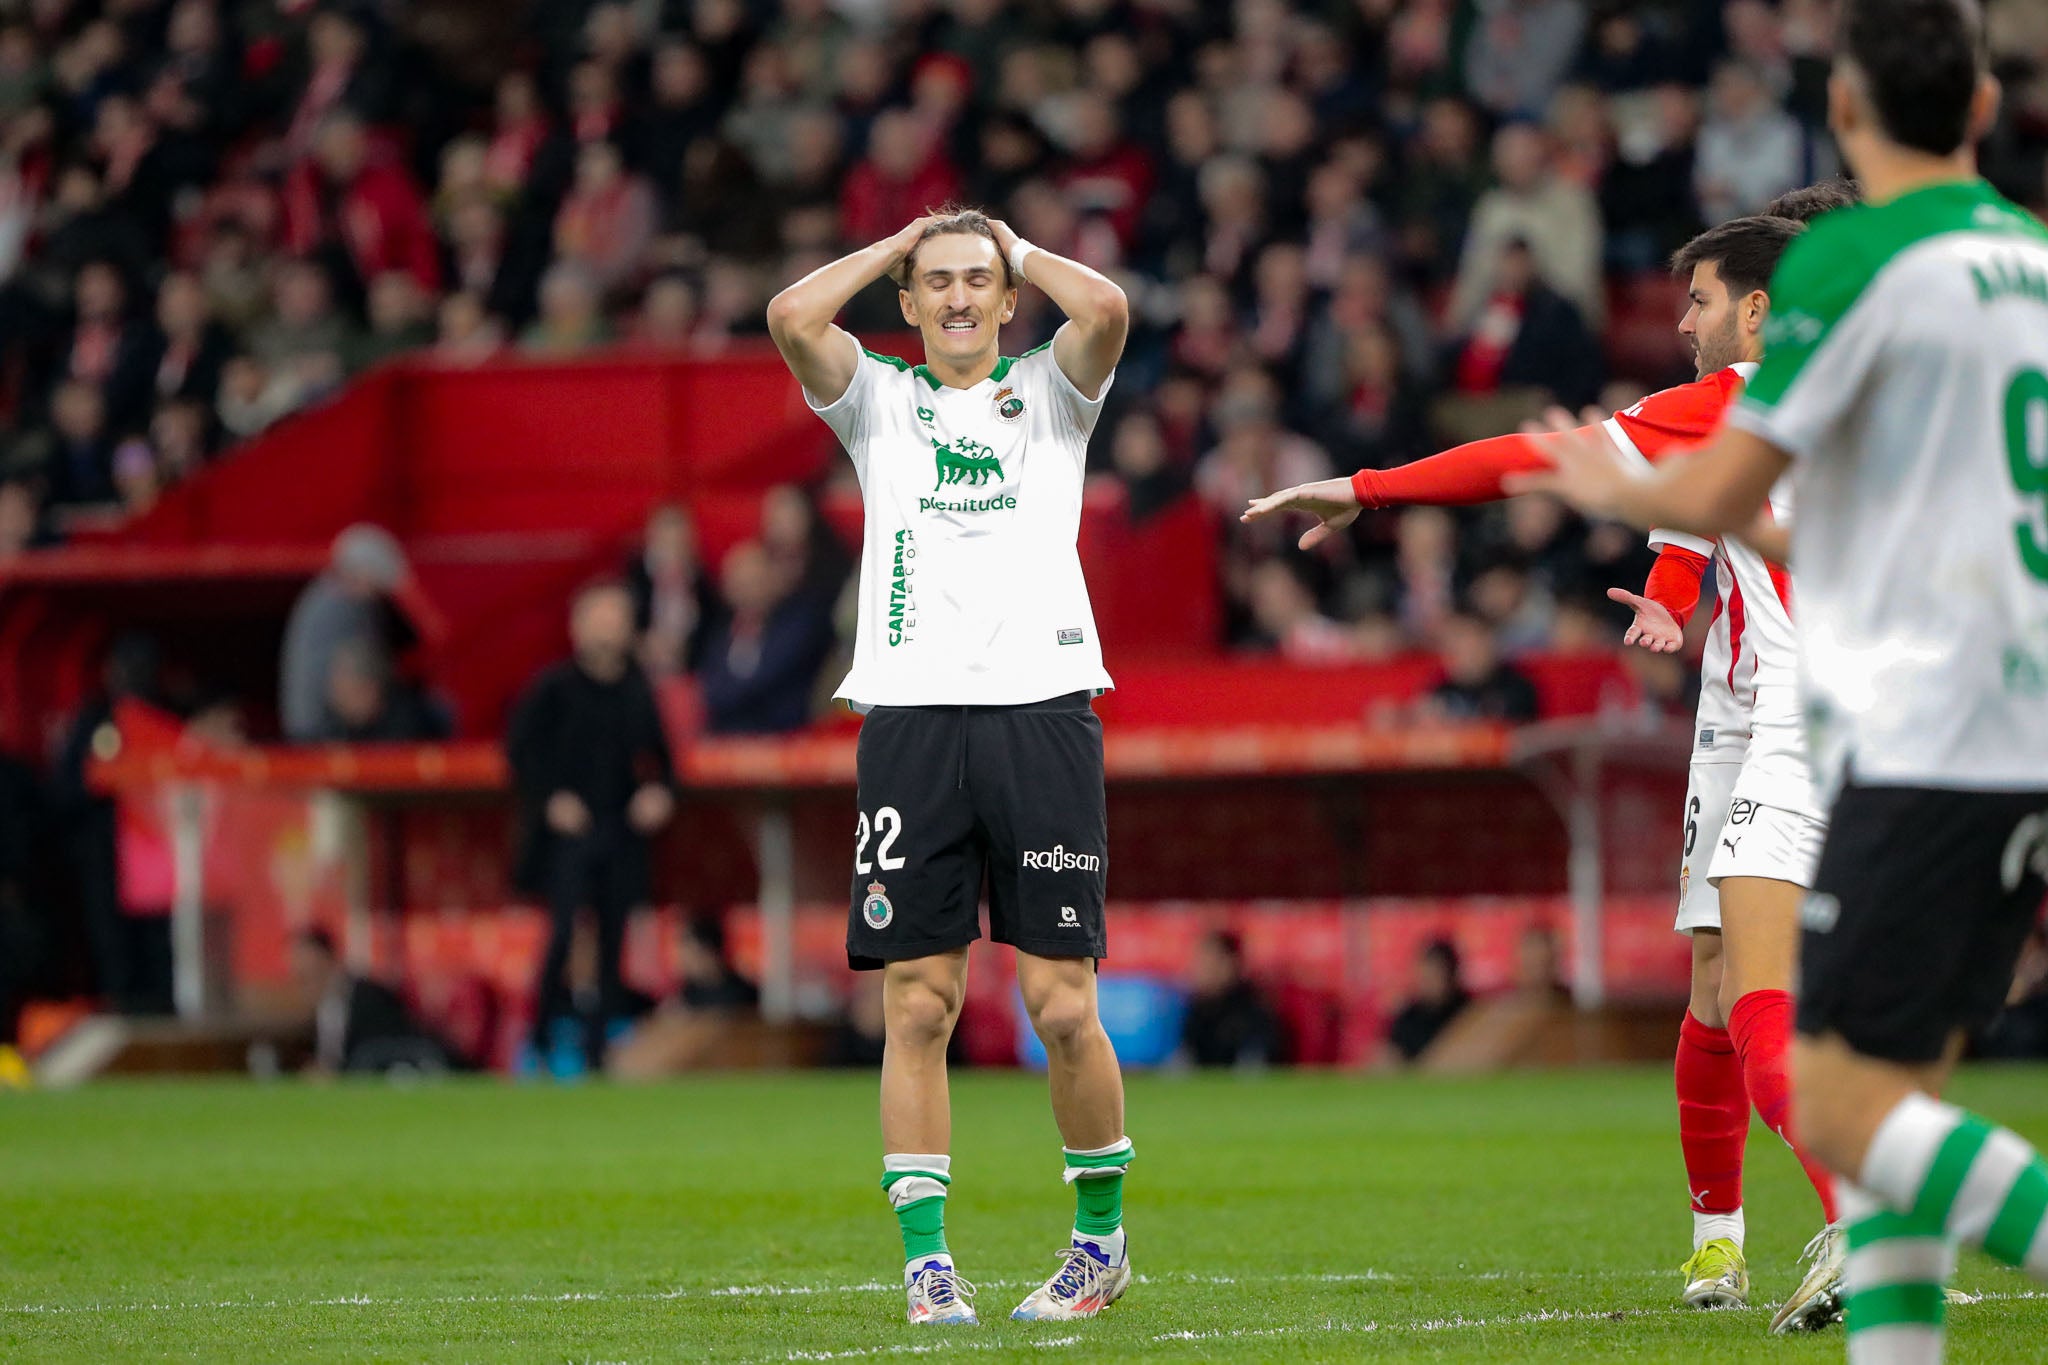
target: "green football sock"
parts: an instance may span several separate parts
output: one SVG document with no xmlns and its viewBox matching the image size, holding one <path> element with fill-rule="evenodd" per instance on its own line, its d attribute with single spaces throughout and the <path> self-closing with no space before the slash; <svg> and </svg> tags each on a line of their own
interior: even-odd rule
<svg viewBox="0 0 2048 1365">
<path fill-rule="evenodd" d="M 1122 1193 L 1124 1178 L 1135 1151 L 1127 1138 L 1121 1139 L 1103 1148 L 1085 1151 L 1065 1149 L 1066 1179 L 1075 1185 L 1077 1205 L 1074 1227 L 1077 1232 L 1091 1236 L 1110 1236 L 1122 1226 Z"/>
<path fill-rule="evenodd" d="M 1901 1098 L 1870 1138 L 1855 1186 L 1845 1186 L 1844 1208 L 1857 1212 L 1849 1225 L 1845 1275 L 1849 1356 L 1853 1365 L 1896 1365 L 1940 1359 L 1944 1324 L 1943 1282 L 1952 1266 L 1955 1241 L 1978 1245 L 1997 1258 L 2048 1282 L 2048 1162 L 2018 1135 L 1928 1095 L 1916 1093 Z"/>
<path fill-rule="evenodd" d="M 887 1154 L 884 1159 L 885 1171 L 881 1183 L 896 1211 L 907 1263 L 937 1255 L 949 1255 L 944 1233 L 944 1208 L 950 1180 L 950 1157 L 944 1154 Z"/>
<path fill-rule="evenodd" d="M 1945 1318 L 1944 1282 L 1953 1266 L 1952 1251 L 1938 1224 L 1884 1209 L 1874 1198 L 1844 1181 L 1836 1187 L 1847 1226 L 1846 1279 L 1847 1353 L 1852 1365 L 1905 1365 L 1939 1358 Z"/>
<path fill-rule="evenodd" d="M 945 1197 L 941 1195 L 914 1200 L 896 1208 L 905 1254 L 906 1261 L 914 1261 L 931 1256 L 948 1253 L 943 1224 Z"/>
<path fill-rule="evenodd" d="M 2020 1136 L 1949 1104 L 1917 1092 L 1900 1101 L 1871 1138 L 1857 1184 L 1894 1211 L 1909 1211 L 1913 1222 L 1931 1229 L 1931 1233 L 1978 1246 L 1996 1258 L 2048 1283 L 2048 1162 Z"/>
<path fill-rule="evenodd" d="M 1122 1225 L 1122 1188 L 1125 1177 L 1121 1174 L 1080 1179 L 1076 1181 L 1077 1203 L 1075 1229 L 1084 1234 L 1106 1236 L 1114 1232 Z"/>
</svg>

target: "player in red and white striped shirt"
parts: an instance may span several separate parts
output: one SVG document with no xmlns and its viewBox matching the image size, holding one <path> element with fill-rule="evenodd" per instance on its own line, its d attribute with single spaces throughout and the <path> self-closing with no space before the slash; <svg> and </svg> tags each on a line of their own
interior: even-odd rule
<svg viewBox="0 0 2048 1365">
<path fill-rule="evenodd" d="M 1609 590 L 1637 612 L 1624 642 L 1664 653 L 1677 651 L 1709 565 L 1715 568 L 1716 598 L 1705 650 L 1686 812 L 1677 927 L 1692 936 L 1693 974 L 1690 1008 L 1680 1033 L 1676 1071 L 1680 1127 L 1694 1214 L 1694 1254 L 1684 1267 L 1686 1302 L 1702 1307 L 1733 1306 L 1748 1300 L 1740 1178 L 1751 1104 L 1798 1155 L 1819 1197 L 1827 1226 L 1809 1247 L 1813 1267 L 1773 1320 L 1773 1331 L 1823 1326 L 1837 1314 L 1841 1250 L 1832 1177 L 1794 1142 L 1789 1120 L 1789 1054 L 1799 901 L 1813 874 L 1826 825 L 1808 776 L 1796 694 L 1790 575 L 1740 541 L 1708 542 L 1673 531 L 1650 536 L 1661 553 L 1641 593 Z M 1650 463 L 1697 444 L 1714 430 L 1760 359 L 1770 273 L 1805 219 L 1854 199 L 1846 190 L 1822 185 L 1773 206 L 1796 213 L 1738 219 L 1702 234 L 1675 257 L 1674 268 L 1689 271 L 1691 304 L 1679 328 L 1693 346 L 1700 379 L 1653 395 L 1599 423 L 1620 448 Z M 1504 498 L 1503 479 L 1546 465 L 1541 438 L 1516 435 L 1475 442 L 1399 468 L 1286 489 L 1250 504 L 1247 520 L 1292 510 L 1320 518 L 1300 542 L 1307 549 L 1348 524 L 1364 509 L 1413 504 L 1466 505 Z M 1789 520 L 1789 484 L 1772 492 L 1772 515 Z"/>
</svg>

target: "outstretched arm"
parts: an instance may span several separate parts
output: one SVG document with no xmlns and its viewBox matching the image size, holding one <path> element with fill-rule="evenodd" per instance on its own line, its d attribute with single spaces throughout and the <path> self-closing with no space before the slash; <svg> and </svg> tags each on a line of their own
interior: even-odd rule
<svg viewBox="0 0 2048 1365">
<path fill-rule="evenodd" d="M 1520 434 L 1477 440 L 1387 471 L 1361 469 L 1347 479 L 1326 480 L 1284 489 L 1252 502 L 1240 519 L 1248 523 L 1285 510 L 1317 516 L 1321 523 L 1301 536 L 1300 547 L 1308 550 L 1355 519 L 1360 510 L 1409 505 L 1463 506 L 1499 500 L 1509 496 L 1502 483 L 1510 475 L 1549 468 L 1549 461 L 1540 448 L 1542 443 Z"/>
<path fill-rule="evenodd" d="M 1125 293 L 1114 281 L 1085 265 L 1033 246 L 1022 263 L 1025 281 L 1042 289 L 1068 318 L 1055 335 L 1052 355 L 1061 370 L 1087 400 L 1099 398 L 1122 353 L 1129 327 L 1129 306 Z M 999 251 L 1009 260 L 1019 239 L 1016 233 L 1001 221 L 990 220 Z"/>
<path fill-rule="evenodd" d="M 767 307 L 768 330 L 789 368 L 806 391 L 823 406 L 833 403 L 845 393 L 857 369 L 860 348 L 851 335 L 836 326 L 833 320 L 854 295 L 878 277 L 894 272 L 910 253 L 930 218 L 919 218 L 894 235 L 826 264 L 778 293 Z"/>
<path fill-rule="evenodd" d="M 1588 515 L 1615 519 L 1645 528 L 1662 527 L 1708 538 L 1745 533 L 1759 517 L 1771 488 L 1790 462 L 1784 451 L 1742 428 L 1723 426 L 1705 446 L 1661 462 L 1654 470 L 1642 472 L 1619 452 L 1604 432 L 1570 428 L 1567 415 L 1554 410 L 1544 431 L 1531 433 L 1529 440 L 1543 451 L 1552 467 L 1548 471 L 1513 475 L 1506 483 L 1511 492 L 1551 492 Z"/>
</svg>

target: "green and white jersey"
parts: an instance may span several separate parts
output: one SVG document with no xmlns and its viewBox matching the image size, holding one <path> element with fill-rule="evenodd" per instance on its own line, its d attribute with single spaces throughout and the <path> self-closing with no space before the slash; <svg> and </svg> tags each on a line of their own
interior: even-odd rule
<svg viewBox="0 0 2048 1365">
<path fill-rule="evenodd" d="M 1018 357 L 1002 357 L 988 378 L 968 389 L 947 388 L 924 366 L 862 351 L 849 389 L 829 406 L 805 399 L 840 438 L 860 479 L 866 511 L 853 667 L 835 694 L 862 709 L 876 705 L 1016 705 L 1109 686 L 1077 549 L 1087 440 L 1101 411 L 1102 397 L 1088 400 L 1060 370 L 1048 344 Z"/>
<path fill-rule="evenodd" d="M 2038 789 L 2048 784 L 2048 229 L 1980 181 L 1934 185 L 1888 203 L 1828 213 L 1790 247 L 1773 278 L 1765 360 L 1729 418 L 1795 459 L 1794 563 L 1802 688 L 1815 780 L 1830 795 L 1847 776 L 1862 784 L 1960 789 Z"/>
</svg>

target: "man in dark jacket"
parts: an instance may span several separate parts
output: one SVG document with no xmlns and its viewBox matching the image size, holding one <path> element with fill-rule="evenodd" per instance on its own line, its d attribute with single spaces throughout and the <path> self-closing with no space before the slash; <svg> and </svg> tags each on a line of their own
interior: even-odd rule
<svg viewBox="0 0 2048 1365">
<path fill-rule="evenodd" d="M 602 1063 L 605 1021 L 624 1008 L 620 962 L 628 913 L 650 897 L 649 840 L 675 813 L 676 777 L 652 691 L 633 654 L 633 602 L 624 586 L 609 582 L 584 589 L 570 611 L 573 657 L 548 669 L 530 686 L 514 715 L 506 746 L 523 814 L 519 888 L 546 901 L 553 924 L 539 978 L 534 1031 L 535 1048 L 545 1051 L 544 1029 L 568 1001 L 564 978 L 577 912 L 587 905 L 594 913 L 598 930 L 597 1007 L 585 1016 L 585 1052 L 593 1071 Z"/>
</svg>

